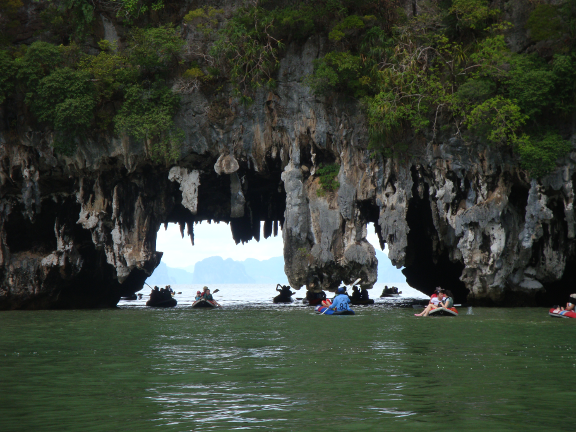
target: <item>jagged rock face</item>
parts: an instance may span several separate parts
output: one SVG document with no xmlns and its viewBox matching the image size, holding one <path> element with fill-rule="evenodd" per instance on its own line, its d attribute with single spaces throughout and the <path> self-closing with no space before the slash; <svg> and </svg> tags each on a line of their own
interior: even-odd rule
<svg viewBox="0 0 576 432">
<path fill-rule="evenodd" d="M 0 235 L 2 242 L 0 261 L 2 268 L 2 289 L 0 304 L 3 308 L 91 307 L 115 305 L 121 296 L 139 289 L 148 275 L 160 261 L 161 253 L 155 252 L 155 232 L 161 224 L 156 215 L 164 213 L 174 205 L 171 198 L 161 193 L 168 181 L 163 175 L 157 179 L 143 171 L 135 172 L 127 177 L 125 169 L 101 171 L 72 171 L 72 165 L 60 165 L 50 154 L 50 150 L 39 143 L 31 142 L 26 145 L 3 145 L 0 153 L 3 164 L 3 190 Z M 39 149 L 47 151 L 44 155 Z"/>
<path fill-rule="evenodd" d="M 11 137 L 0 129 L 0 309 L 113 306 L 123 296 L 138 291 L 162 258 L 155 246 L 156 234 L 162 223 L 177 222 L 193 241 L 193 223 L 208 220 L 228 222 L 236 242 L 259 240 L 262 222 L 264 236 L 276 235 L 282 225 L 286 274 L 292 287 L 333 290 L 343 281 L 348 283 L 359 277 L 368 289 L 375 283 L 377 263 L 373 246 L 366 241 L 366 223 L 374 223 L 383 248 L 387 242 L 393 263 L 403 267 L 409 284 L 428 293 L 438 284 L 453 290 L 457 301 L 502 305 L 560 302 L 576 283 L 575 223 L 573 210 L 576 152 L 564 160 L 557 170 L 540 182 L 528 179 L 507 150 L 464 142 L 451 136 L 430 138 L 428 143 L 418 144 L 411 160 L 371 158 L 364 119 L 357 103 L 351 100 L 315 98 L 301 80 L 312 71 L 312 63 L 325 49 L 323 39 L 314 36 L 302 46 L 291 45 L 280 64 L 277 90 L 257 93 L 254 104 L 248 107 L 198 92 L 185 97 L 176 121 L 186 134 L 179 161 L 170 167 L 150 163 L 144 143 L 104 136 L 81 145 L 73 158 L 54 155 L 49 144 L 52 136 L 27 131 Z M 339 164 L 339 190 L 318 195 L 320 185 L 316 170 L 323 164 Z M 417 9 L 419 1 L 406 2 L 407 11 Z"/>
<path fill-rule="evenodd" d="M 382 211 L 379 223 L 389 242 L 391 259 L 404 264 L 407 281 L 428 291 L 436 284 L 452 288 L 457 297 L 479 304 L 532 304 L 563 300 L 573 287 L 573 272 L 568 271 L 574 264 L 574 237 L 573 192 L 575 151 L 564 162 L 564 166 L 549 176 L 540 184 L 517 169 L 509 154 L 480 146 L 471 146 L 452 138 L 443 144 L 428 146 L 420 164 L 412 165 L 410 176 L 405 168 L 396 177 L 395 210 L 403 213 L 405 217 L 394 218 L 394 224 L 389 222 L 390 212 Z M 408 243 L 391 241 L 394 237 L 406 239 Z"/>
</svg>

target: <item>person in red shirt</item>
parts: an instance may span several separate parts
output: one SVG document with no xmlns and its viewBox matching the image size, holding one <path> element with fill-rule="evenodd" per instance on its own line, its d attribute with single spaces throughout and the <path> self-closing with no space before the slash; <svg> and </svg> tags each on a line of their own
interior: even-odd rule
<svg viewBox="0 0 576 432">
<path fill-rule="evenodd" d="M 430 299 L 429 304 L 433 304 L 434 306 L 438 306 L 439 302 L 440 302 L 439 295 L 442 290 L 441 287 L 436 287 L 435 290 Z"/>
</svg>

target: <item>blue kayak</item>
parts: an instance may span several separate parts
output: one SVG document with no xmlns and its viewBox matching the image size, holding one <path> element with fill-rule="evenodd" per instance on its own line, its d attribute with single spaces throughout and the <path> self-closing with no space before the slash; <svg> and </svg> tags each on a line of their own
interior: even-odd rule
<svg viewBox="0 0 576 432">
<path fill-rule="evenodd" d="M 321 306 L 317 306 L 315 310 L 318 314 L 331 315 L 355 315 L 355 312 L 351 310 L 340 311 L 336 311 L 328 309 L 327 307 Z"/>
</svg>

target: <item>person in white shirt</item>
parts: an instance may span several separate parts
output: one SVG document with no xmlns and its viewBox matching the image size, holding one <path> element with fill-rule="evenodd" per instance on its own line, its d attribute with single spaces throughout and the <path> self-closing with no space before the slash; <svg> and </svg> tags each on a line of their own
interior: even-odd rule
<svg viewBox="0 0 576 432">
<path fill-rule="evenodd" d="M 416 316 L 428 316 L 430 312 L 431 311 L 441 306 L 440 304 L 443 299 L 445 295 L 445 293 L 441 291 L 439 292 L 438 292 L 437 296 L 432 296 L 429 304 L 424 310 L 422 313 L 418 314 L 413 314 Z"/>
</svg>

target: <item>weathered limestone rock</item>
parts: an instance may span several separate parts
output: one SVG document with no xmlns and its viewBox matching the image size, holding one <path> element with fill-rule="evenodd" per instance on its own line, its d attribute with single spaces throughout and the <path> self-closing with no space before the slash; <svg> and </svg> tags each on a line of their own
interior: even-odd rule
<svg viewBox="0 0 576 432">
<path fill-rule="evenodd" d="M 194 215 L 197 213 L 198 199 L 198 188 L 200 183 L 199 176 L 199 171 L 193 169 L 190 173 L 186 168 L 180 167 L 174 167 L 169 171 L 168 178 L 171 181 L 177 181 L 180 185 L 180 190 L 182 193 L 182 205 Z"/>
<path fill-rule="evenodd" d="M 223 173 L 226 174 L 230 174 L 234 173 L 239 170 L 239 165 L 236 159 L 231 155 L 221 155 L 218 159 L 214 166 L 215 172 L 219 175 Z"/>
<path fill-rule="evenodd" d="M 0 309 L 114 306 L 120 297 L 137 291 L 159 262 L 162 254 L 156 251 L 156 234 L 162 223 L 175 222 L 193 239 L 193 224 L 205 220 L 229 222 L 235 242 L 259 240 L 262 222 L 264 238 L 277 233 L 279 224 L 282 228 L 286 274 L 293 288 L 329 289 L 359 277 L 368 289 L 376 282 L 375 248 L 366 241 L 366 224 L 374 223 L 382 249 L 387 243 L 393 264 L 404 267 L 408 283 L 428 293 L 438 284 L 452 289 L 459 301 L 502 305 L 560 303 L 576 282 L 576 225 L 574 213 L 574 183 L 576 179 L 576 150 L 559 162 L 556 171 L 539 181 L 529 179 L 509 150 L 461 140 L 460 136 L 430 135 L 425 142 L 414 143 L 413 157 L 400 159 L 374 157 L 367 148 L 368 132 L 358 102 L 335 95 L 329 98 L 315 97 L 302 82 L 313 69 L 313 61 L 329 49 L 326 41 L 316 35 L 301 45 L 291 44 L 279 65 L 277 89 L 255 93 L 252 106 L 198 92 L 182 96 L 182 107 L 175 120 L 186 136 L 178 162 L 171 167 L 153 164 L 147 157 L 145 145 L 125 137 L 99 136 L 80 145 L 73 157 L 55 156 L 50 145 L 53 135 L 20 124 L 21 134 L 9 134 L 0 121 Z M 339 164 L 338 189 L 319 194 L 320 182 L 316 170 L 327 164 Z M 523 49 L 527 37 L 521 25 L 509 40 L 514 49 Z M 511 1 L 504 12 L 519 22 L 525 19 L 526 11 Z M 424 4 L 421 0 L 402 1 L 407 14 L 417 14 Z M 113 41 L 119 34 L 103 20 L 105 37 Z"/>
</svg>

